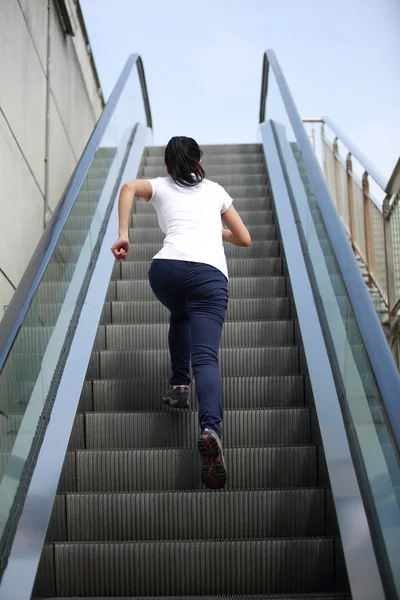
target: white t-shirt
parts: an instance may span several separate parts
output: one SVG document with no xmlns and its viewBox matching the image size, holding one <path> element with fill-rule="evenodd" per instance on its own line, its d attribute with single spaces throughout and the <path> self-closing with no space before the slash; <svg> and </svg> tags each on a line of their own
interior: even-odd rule
<svg viewBox="0 0 400 600">
<path fill-rule="evenodd" d="M 169 259 L 203 263 L 211 265 L 218 269 L 228 278 L 227 264 L 222 239 L 222 230 L 221 215 L 232 205 L 232 199 L 221 185 L 206 179 L 195 187 L 182 187 L 176 184 L 171 177 L 167 176 L 149 180 L 154 191 L 150 200 L 157 212 L 160 227 L 166 235 L 163 247 L 154 257 L 154 259 Z"/>
</svg>

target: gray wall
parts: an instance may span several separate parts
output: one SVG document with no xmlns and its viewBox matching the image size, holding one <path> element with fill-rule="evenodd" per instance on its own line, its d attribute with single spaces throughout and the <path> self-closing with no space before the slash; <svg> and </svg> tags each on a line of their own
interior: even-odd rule
<svg viewBox="0 0 400 600">
<path fill-rule="evenodd" d="M 43 232 L 44 206 L 47 64 L 48 0 L 0 0 L 0 237 L 0 320 Z M 89 53 L 85 27 L 80 19 L 79 8 L 72 0 L 68 0 L 77 28 L 73 37 L 65 33 L 56 7 L 53 2 L 50 21 L 52 46 L 51 53 L 51 79 L 49 175 L 49 201 L 50 211 L 55 207 L 101 113 L 103 102 L 95 69 Z"/>
</svg>

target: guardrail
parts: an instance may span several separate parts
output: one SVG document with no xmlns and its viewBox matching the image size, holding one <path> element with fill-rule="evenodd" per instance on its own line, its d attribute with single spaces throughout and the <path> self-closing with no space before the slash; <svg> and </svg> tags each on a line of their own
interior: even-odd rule
<svg viewBox="0 0 400 600">
<path fill-rule="evenodd" d="M 281 173 L 293 210 L 291 220 L 297 226 L 302 248 L 298 261 L 292 263 L 292 273 L 298 278 L 299 264 L 305 259 L 308 277 L 303 275 L 304 289 L 297 287 L 296 306 L 300 309 L 306 287 L 311 283 L 314 301 L 306 302 L 306 316 L 315 301 L 319 322 L 336 387 L 336 399 L 327 397 L 327 386 L 320 391 L 317 384 L 324 352 L 315 353 L 316 345 L 311 339 L 312 327 L 300 325 L 315 399 L 315 405 L 328 467 L 353 599 L 400 598 L 400 566 L 396 531 L 400 530 L 400 513 L 397 495 L 400 467 L 399 457 L 400 439 L 400 377 L 341 220 L 276 56 L 271 49 L 264 56 L 260 109 L 261 132 L 269 132 L 269 139 L 274 140 L 281 165 Z M 357 507 L 346 495 L 349 491 L 349 480 L 344 470 L 346 462 L 355 472 L 362 498 Z M 268 171 L 272 186 L 279 170 L 277 161 L 269 160 Z M 349 536 L 349 524 L 360 523 L 365 514 L 368 521 L 367 531 L 361 527 Z M 337 441 L 344 423 L 351 456 L 345 456 L 346 444 Z M 274 189 L 275 204 L 282 206 L 285 200 L 283 191 Z M 293 238 L 287 232 L 283 238 L 288 251 Z M 288 209 L 279 211 L 284 223 L 288 220 Z M 379 576 L 374 576 L 374 555 L 379 565 Z M 369 546 L 370 550 L 368 561 L 360 556 Z M 359 493 L 353 485 L 354 497 Z M 373 550 L 367 541 L 372 540 Z"/>
<path fill-rule="evenodd" d="M 399 323 L 400 301 L 400 158 L 388 183 L 387 181 L 349 138 L 327 116 L 319 119 L 302 119 L 306 123 L 321 123 L 321 142 L 323 166 L 326 179 L 337 209 L 354 250 L 364 263 L 368 274 L 367 284 L 376 288 L 388 310 L 390 331 L 388 340 L 398 367 L 400 368 L 400 330 Z M 370 192 L 370 178 L 382 189 L 384 199 L 381 205 Z M 352 159 L 356 159 L 363 169 L 363 174 L 361 180 L 355 175 Z M 339 141 L 345 146 L 348 152 L 346 158 L 342 157 L 339 152 Z M 327 125 L 335 136 L 332 142 L 327 138 L 325 130 Z"/>
</svg>

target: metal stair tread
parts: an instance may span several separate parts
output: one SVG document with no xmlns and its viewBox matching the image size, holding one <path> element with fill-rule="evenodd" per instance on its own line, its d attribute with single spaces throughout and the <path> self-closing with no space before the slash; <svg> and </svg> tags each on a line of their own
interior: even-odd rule
<svg viewBox="0 0 400 600">
<path fill-rule="evenodd" d="M 203 489 L 199 468 L 199 457 L 196 448 L 158 448 L 108 450 L 77 450 L 68 452 L 60 484 L 60 493 L 75 491 L 84 492 L 122 492 Z M 291 446 L 247 447 L 227 448 L 225 452 L 227 463 L 232 469 L 227 482 L 227 489 L 247 489 L 251 487 L 263 489 L 278 488 L 307 488 L 319 485 L 328 479 L 320 450 L 316 444 L 298 444 Z"/>
<path fill-rule="evenodd" d="M 269 600 L 350 600 L 347 595 L 331 591 L 342 589 L 340 544 L 334 524 L 334 508 L 299 328 L 282 250 L 261 144 L 204 146 L 203 166 L 210 167 L 209 178 L 219 181 L 232 196 L 254 242 L 250 248 L 226 247 L 230 277 L 230 299 L 220 356 L 226 429 L 222 438 L 228 470 L 227 487 L 220 491 L 208 490 L 202 485 L 196 441 L 198 436 L 196 384 L 192 384 L 189 410 L 175 411 L 161 403 L 171 370 L 166 340 L 168 313 L 153 296 L 146 277 L 152 257 L 162 246 L 164 237 L 152 206 L 136 199 L 130 219 L 131 253 L 128 261 L 115 264 L 60 482 L 53 518 L 65 519 L 57 532 L 55 521 L 42 557 L 42 582 L 46 587 L 46 598 L 64 594 L 66 600 L 76 596 L 92 600 L 129 600 L 129 596 L 144 600 L 255 598 Z M 140 176 L 163 174 L 164 147 L 145 150 L 140 169 Z M 80 229 L 88 220 L 71 217 L 62 252 L 75 253 L 84 235 Z M 61 291 L 56 280 L 69 276 L 57 264 L 48 275 L 55 281 L 42 290 L 44 300 Z M 207 520 L 212 503 L 217 526 L 213 529 Z M 78 211 L 91 210 L 91 202 L 81 202 Z M 210 576 L 203 586 L 201 574 L 206 567 Z M 34 327 L 25 334 L 27 342 L 34 336 Z M 264 520 L 255 519 L 262 512 Z"/>
<path fill-rule="evenodd" d="M 351 596 L 340 594 L 323 593 L 323 594 L 302 595 L 297 594 L 293 595 L 282 594 L 276 595 L 265 594 L 244 595 L 240 594 L 230 595 L 226 595 L 178 596 L 131 596 L 117 597 L 113 596 L 79 597 L 79 600 L 177 600 L 179 597 L 179 600 L 351 600 Z M 77 597 L 54 597 L 45 600 L 77 600 Z M 40 598 L 33 598 L 33 600 L 44 600 Z"/>
<path fill-rule="evenodd" d="M 173 542 L 109 543 L 55 543 L 49 550 L 54 552 L 57 588 L 60 593 L 82 596 L 87 587 L 87 583 L 95 584 L 97 590 L 100 583 L 109 595 L 131 589 L 137 595 L 159 594 L 166 586 L 165 578 L 161 574 L 168 572 L 168 588 L 176 597 L 183 594 L 223 592 L 227 593 L 250 592 L 274 592 L 277 586 L 282 592 L 292 592 L 296 590 L 328 591 L 334 581 L 335 538 L 306 538 L 285 540 L 267 539 L 260 540 Z M 262 567 L 267 555 L 280 566 L 269 570 Z M 240 556 L 242 560 L 235 563 L 235 573 L 222 567 Z M 85 574 L 85 579 L 72 577 L 80 568 Z M 182 567 L 189 563 L 191 568 L 186 570 L 186 576 L 182 580 Z M 207 578 L 198 578 L 205 568 L 207 572 Z M 156 559 L 165 567 L 157 570 Z M 127 561 L 130 566 L 129 570 L 125 569 Z"/>
</svg>

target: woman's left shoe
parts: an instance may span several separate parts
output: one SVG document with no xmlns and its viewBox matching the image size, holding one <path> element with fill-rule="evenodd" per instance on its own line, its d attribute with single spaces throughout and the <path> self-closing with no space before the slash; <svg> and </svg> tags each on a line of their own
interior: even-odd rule
<svg viewBox="0 0 400 600">
<path fill-rule="evenodd" d="M 185 409 L 189 409 L 189 386 L 179 386 L 171 385 L 169 389 L 166 392 L 163 398 L 163 402 L 172 408 Z"/>
<path fill-rule="evenodd" d="M 208 488 L 215 489 L 219 489 L 225 486 L 227 479 L 227 475 L 226 464 L 224 458 L 221 440 L 215 431 L 207 428 L 205 428 L 200 436 L 198 440 L 198 450 L 203 460 L 202 475 L 202 481 Z"/>
</svg>

